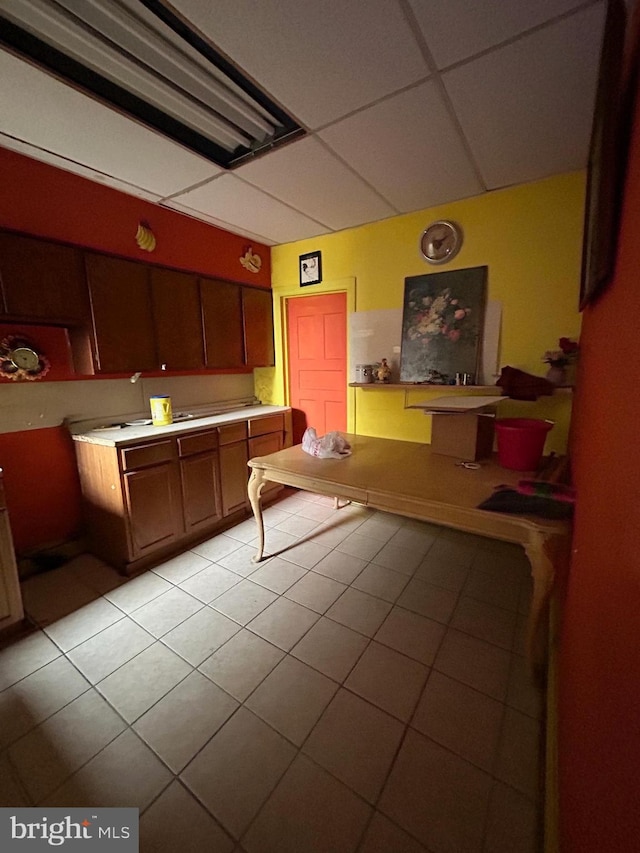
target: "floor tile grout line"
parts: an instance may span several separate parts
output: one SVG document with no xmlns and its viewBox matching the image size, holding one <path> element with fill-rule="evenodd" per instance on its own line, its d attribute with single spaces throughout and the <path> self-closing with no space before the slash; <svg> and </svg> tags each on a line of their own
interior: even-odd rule
<svg viewBox="0 0 640 853">
<path fill-rule="evenodd" d="M 41 805 L 47 799 L 53 796 L 59 791 L 78 773 L 92 761 L 100 755 L 116 741 L 120 737 L 128 731 L 141 741 L 145 747 L 150 748 L 148 744 L 142 739 L 129 723 L 121 717 L 125 723 L 125 728 L 113 737 L 110 741 L 105 744 L 93 755 L 79 767 L 66 777 L 54 790 L 47 794 L 45 798 L 37 805 Z M 152 750 L 155 757 L 159 759 L 164 766 L 172 773 L 164 761 Z M 166 786 L 164 786 L 163 791 L 173 781 L 170 779 Z M 112 708 L 117 714 L 116 708 Z"/>
<path fill-rule="evenodd" d="M 144 628 L 144 626 L 139 623 L 128 614 L 125 614 L 125 616 L 129 616 L 130 619 L 143 630 L 145 630 L 145 632 L 149 634 L 149 636 L 153 637 L 156 642 L 159 641 L 164 643 L 162 644 L 166 646 L 164 647 L 172 648 L 167 645 L 167 644 L 163 642 L 163 638 L 169 633 L 174 630 L 185 622 L 189 619 L 196 614 L 191 614 L 171 628 L 159 637 L 155 637 L 155 635 L 151 634 L 151 632 Z M 118 619 L 116 623 L 112 623 L 112 625 L 108 626 L 107 626 L 99 632 L 91 637 L 87 638 L 88 639 L 82 642 L 86 642 L 98 636 L 104 631 L 111 627 L 118 622 L 122 621 L 122 619 Z M 364 594 L 369 595 L 380 600 L 384 601 L 387 603 L 391 603 L 392 607 L 397 606 L 401 606 L 402 605 L 398 605 L 394 602 L 389 602 L 385 599 L 382 599 L 377 597 L 370 593 L 364 592 Z M 208 603 L 204 603 L 199 599 L 195 598 L 195 596 L 190 596 L 201 603 L 203 603 L 203 607 L 198 611 L 196 612 L 200 612 L 200 610 L 204 609 L 204 606 L 211 606 L 216 599 L 214 599 L 210 602 Z M 411 612 L 416 613 L 424 618 L 430 619 L 432 617 L 428 617 L 416 611 L 412 611 L 408 608 L 405 607 L 401 609 L 405 609 Z M 485 642 L 489 642 L 490 645 L 494 645 L 496 648 L 500 648 L 506 651 L 512 651 L 510 650 L 504 649 L 504 647 L 495 645 L 489 641 L 484 640 Z M 236 622 L 236 624 L 240 624 L 241 628 L 243 627 L 248 629 L 249 630 L 248 626 L 252 620 L 250 620 L 250 622 L 245 625 L 241 625 L 243 624 L 241 623 Z M 437 622 L 439 623 L 437 624 L 444 624 L 447 628 L 450 627 L 450 623 L 451 622 L 447 623 L 438 622 L 438 620 L 431 620 Z M 215 612 L 220 613 L 227 618 L 231 618 L 233 617 L 229 617 L 225 614 L 220 611 L 219 611 L 214 608 L 212 608 Z M 269 604 L 254 617 L 252 618 L 257 618 L 257 615 L 258 616 L 271 605 Z M 79 643 L 79 644 L 66 651 L 72 651 L 77 648 L 84 643 Z M 279 598 L 286 597 L 284 593 L 280 594 L 274 593 L 274 594 L 278 595 Z M 151 603 L 161 597 L 162 597 L 162 593 L 161 595 L 157 597 L 149 602 L 147 603 Z M 331 617 L 326 615 L 326 610 L 325 613 L 319 615 L 322 616 L 326 616 L 326 619 L 327 618 L 331 619 Z M 468 636 L 472 636 L 475 637 L 475 635 L 468 634 L 468 632 L 462 631 L 459 632 L 462 633 L 467 633 Z M 66 652 L 61 649 L 60 648 L 61 653 L 66 656 Z M 313 613 L 317 613 L 317 611 L 314 611 L 310 608 L 305 608 L 308 609 Z M 345 626 L 343 627 L 348 627 L 352 630 L 356 630 L 357 633 L 357 629 L 350 628 L 352 627 L 350 626 Z M 127 661 L 122 664 L 122 666 L 126 665 L 129 661 Z M 300 604 L 299 602 L 294 602 L 304 607 L 305 605 Z M 370 641 L 376 637 L 369 637 Z M 412 659 L 409 655 L 404 655 L 410 659 Z M 477 637 L 475 638 L 478 639 L 483 640 L 483 638 Z M 399 653 L 404 654 L 398 650 L 393 650 L 398 652 Z M 221 596 L 225 593 L 221 593 L 220 596 L 217 596 L 217 598 Z M 273 601 L 275 602 L 271 602 L 271 604 L 275 604 L 277 602 Z M 188 663 L 193 666 L 189 661 L 185 661 Z M 120 667 L 113 671 L 116 672 Z M 327 610 L 328 610 L 332 606 L 331 604 Z M 241 581 L 243 578 L 239 576 Z M 459 594 L 458 601 L 461 596 Z M 233 590 L 234 587 L 229 588 Z M 457 628 L 456 628 L 455 630 L 461 630 Z M 83 673 L 82 672 L 84 678 L 86 678 Z M 237 584 L 233 585 L 237 587 Z M 338 622 L 337 624 L 343 624 Z M 262 639 L 266 639 L 263 636 Z M 363 592 L 364 591 L 358 590 L 359 591 Z M 235 620 L 231 619 L 233 620 L 231 621 L 237 621 Z M 333 620 L 330 621 L 337 621 L 332 619 Z M 435 662 L 435 657 L 434 659 L 434 664 Z M 365 635 L 363 636 L 367 636 L 369 635 Z M 198 666 L 200 665 L 202 664 L 198 664 Z M 107 677 L 109 676 L 105 676 L 105 678 Z M 356 589 L 358 588 L 353 587 Z M 173 649 L 170 650 L 174 651 Z M 136 657 L 137 655 L 133 656 Z M 129 659 L 132 660 L 133 658 Z M 308 629 L 311 630 L 311 628 Z M 383 645 L 385 645 L 384 642 Z M 240 582 L 239 580 L 238 583 Z M 286 599 L 289 600 L 291 599 Z M 336 601 L 338 600 L 337 598 Z M 387 618 L 386 616 L 385 619 Z M 261 635 L 256 635 L 259 636 Z M 393 647 L 388 647 L 391 648 Z M 214 653 L 213 651 L 212 654 Z M 436 655 L 437 657 L 437 652 Z M 109 673 L 112 674 L 114 673 Z"/>
<path fill-rule="evenodd" d="M 248 830 L 249 825 L 237 839 L 232 833 L 198 796 L 189 786 L 186 780 L 182 779 L 182 775 L 189 766 L 211 741 L 241 709 L 247 711 L 261 723 L 287 742 L 294 750 L 292 757 L 281 774 L 274 783 L 259 807 L 251 822 L 255 819 L 281 780 L 297 757 L 300 751 L 296 745 L 250 708 L 246 707 L 244 703 L 240 704 L 208 740 L 200 748 L 192 757 L 186 766 L 176 776 L 182 783 L 188 791 L 223 828 L 237 845 Z"/>
<path fill-rule="evenodd" d="M 108 747 L 130 727 L 122 717 L 118 714 L 125 724 L 125 728 L 116 734 L 93 755 L 91 756 L 78 767 L 76 768 L 63 779 L 60 784 L 34 805 L 39 806 L 49 797 L 52 796 L 77 773 L 81 770 L 91 761 Z M 116 709 L 112 708 L 113 709 L 117 713 Z"/>
<path fill-rule="evenodd" d="M 367 643 L 361 654 L 363 654 L 370 645 L 373 640 L 375 639 L 375 635 L 372 637 L 367 635 L 363 635 L 366 637 L 367 641 Z M 334 551 L 336 551 L 339 553 L 346 553 L 339 550 L 339 546 L 341 543 L 342 542 L 338 542 L 337 544 L 332 546 L 329 550 L 330 553 Z M 290 588 L 290 586 L 288 587 L 280 593 L 275 593 L 277 597 L 276 598 L 276 602 L 278 598 L 286 598 L 285 592 L 286 593 Z M 288 655 L 292 656 L 291 657 L 295 658 L 296 657 L 292 654 L 294 647 L 295 649 L 295 644 L 289 651 L 285 651 L 285 656 Z M 433 667 L 431 667 L 427 676 L 427 678 L 425 681 L 425 687 L 423 688 L 423 692 L 429 679 L 431 676 L 431 672 L 433 671 Z M 311 630 L 313 626 L 310 626 L 310 627 L 307 632 L 300 637 L 296 642 L 296 644 L 301 641 L 304 636 Z M 165 632 L 165 634 L 161 635 L 163 636 L 158 638 L 153 638 L 157 641 L 155 642 L 162 642 L 162 638 L 163 637 L 173 629 L 169 629 L 171 630 L 169 632 Z M 250 631 L 252 630 L 247 627 L 248 624 L 247 622 L 247 625 L 243 625 L 240 623 L 235 623 L 240 625 L 239 630 L 243 629 L 241 628 L 245 628 Z M 391 605 L 391 610 L 389 611 L 390 613 L 394 606 L 399 606 L 395 604 L 395 600 L 394 602 L 390 602 L 386 601 L 386 603 Z M 373 563 L 375 565 L 379 565 L 372 562 L 374 561 L 370 560 L 369 561 L 365 561 L 365 568 L 369 565 Z M 206 606 L 210 606 L 211 602 L 205 603 L 207 602 L 201 602 L 201 599 L 196 599 L 205 605 Z M 511 662 L 513 661 L 514 653 L 512 649 L 510 651 L 509 649 L 511 656 Z M 362 591 L 366 595 L 371 595 L 371 597 L 375 598 L 379 598 L 378 597 L 369 593 Z M 194 664 L 189 664 L 192 668 L 194 670 L 198 671 L 198 667 L 193 665 Z M 423 618 L 425 618 L 429 619 L 431 617 L 424 616 L 424 614 L 417 613 Z M 359 657 L 353 665 L 350 671 L 350 673 L 353 669 L 357 664 L 357 660 L 359 660 Z M 305 567 L 300 567 L 303 568 L 306 573 L 307 574 L 309 573 L 307 572 L 313 569 L 308 569 Z M 410 577 L 408 581 L 407 580 L 407 584 L 411 578 L 411 577 L 415 577 L 415 571 L 417 571 L 417 568 Z M 179 585 L 169 581 L 170 584 L 171 582 L 173 586 L 179 588 Z M 411 718 L 412 720 L 415 715 L 415 707 Z M 343 680 L 343 682 L 349 677 L 349 674 L 347 674 Z M 404 656 L 409 658 L 408 659 L 412 660 L 416 660 L 407 655 Z M 364 522 L 360 522 L 360 525 L 356 528 L 354 529 L 358 529 Z M 400 654 L 404 654 L 398 650 L 393 650 Z M 310 608 L 306 608 L 308 609 L 317 614 L 317 611 L 314 611 Z M 345 686 L 342 684 L 344 683 L 338 685 L 338 689 L 340 689 L 341 686 Z M 352 587 L 353 581 L 351 583 L 346 586 L 351 587 Z M 345 626 L 343 627 L 347 627 L 351 630 L 355 630 L 349 626 Z M 298 748 L 297 746 L 294 748 L 298 749 L 298 755 L 299 753 L 301 748 Z M 130 616 L 128 617 L 131 618 L 130 615 L 131 614 L 125 613 L 126 616 Z M 450 623 L 446 623 L 448 624 L 444 626 L 448 631 L 448 629 L 447 625 Z M 182 621 L 186 621 L 186 619 L 191 618 L 191 615 L 184 620 Z M 240 579 L 244 579 L 242 578 L 247 576 L 240 576 Z M 129 724 L 129 727 L 132 727 L 133 725 L 134 724 Z M 383 546 L 384 548 L 384 543 L 381 546 L 380 551 Z M 326 616 L 326 612 L 325 610 L 325 614 L 321 614 L 321 616 L 324 615 Z M 313 665 L 309 668 L 314 669 Z M 326 674 L 324 673 L 320 673 L 323 674 L 326 678 Z M 354 578 L 355 581 L 359 575 Z M 384 601 L 386 600 L 384 599 L 378 599 Z M 409 609 L 409 612 L 417 612 L 415 611 L 410 611 Z M 443 639 L 445 635 L 443 632 Z M 435 661 L 435 654 L 434 656 L 434 663 Z M 241 707 L 244 703 L 243 703 L 239 706 Z M 136 620 L 132 619 L 133 622 L 136 622 L 134 621 Z M 351 535 L 351 533 L 350 533 L 346 535 Z M 356 589 L 358 588 L 354 587 L 352 588 Z M 441 622 L 437 624 L 443 624 Z M 342 623 L 338 623 L 336 624 L 341 624 L 342 626 Z M 379 630 L 380 626 L 379 626 L 377 630 Z M 305 665 L 309 666 L 311 665 L 307 664 Z M 419 703 L 420 699 L 420 697 L 418 700 Z M 301 606 L 306 606 L 304 605 L 299 605 Z M 422 661 L 418 661 L 421 663 L 422 663 Z M 416 708 L 417 706 L 418 702 L 417 704 L 416 702 Z M 382 567 L 385 568 L 389 568 L 387 567 Z M 232 570 L 227 570 L 230 571 L 234 571 Z M 476 638 L 479 639 L 483 639 L 481 638 Z M 408 728 L 408 725 L 405 727 Z M 396 596 L 396 600 L 397 602 L 397 598 Z M 299 604 L 299 602 L 295 602 L 297 603 Z M 330 619 L 330 617 L 326 617 L 328 618 Z M 434 620 L 432 621 L 436 621 L 438 620 Z M 183 623 L 179 623 L 177 624 L 181 624 Z M 361 632 L 357 632 L 355 633 L 359 633 Z M 486 641 L 482 640 L 485 642 L 488 642 Z M 283 651 L 282 649 L 279 651 Z M 267 677 L 269 676 L 265 676 L 265 678 Z M 349 688 L 345 688 L 343 689 L 347 689 Z M 374 707 L 378 707 L 376 706 L 374 705 Z M 202 610 L 203 608 L 199 609 Z M 332 621 L 334 621 L 335 620 L 330 620 Z M 217 647 L 220 648 L 221 646 Z M 242 546 L 243 545 L 239 546 L 242 547 Z M 365 569 L 361 570 L 364 571 L 364 570 Z M 362 572 L 358 573 L 361 574 L 361 573 Z M 213 608 L 214 610 L 216 609 L 214 608 Z M 314 624 L 316 624 L 315 621 Z M 221 644 L 224 645 L 224 644 L 225 643 Z M 220 686 L 218 685 L 217 685 L 218 687 Z M 234 699 L 236 698 L 234 697 L 233 697 Z M 236 540 L 239 541 L 241 540 Z M 246 543 L 241 543 L 244 544 Z M 239 549 L 234 549 L 237 550 Z M 239 580 L 238 583 L 240 582 Z M 191 596 L 194 597 L 196 596 Z M 486 602 L 489 603 L 491 602 Z M 406 608 L 401 608 L 404 609 Z M 388 647 L 391 648 L 393 647 Z M 436 654 L 437 656 L 437 651 Z M 189 676 L 184 676 L 187 677 Z M 363 700 L 366 701 L 368 700 Z M 507 703 L 502 703 L 505 704 Z M 525 712 L 520 712 L 523 713 Z"/>
<path fill-rule="evenodd" d="M 219 829 L 225 834 L 234 845 L 237 844 L 236 840 L 216 817 L 211 812 L 189 787 L 186 784 L 179 775 L 175 775 L 169 781 L 167 785 L 158 793 L 144 809 L 140 810 L 139 816 L 140 820 L 144 815 L 168 789 L 174 783 L 179 785 L 189 797 L 193 798 L 195 802 L 199 805 L 214 822 Z"/>
</svg>

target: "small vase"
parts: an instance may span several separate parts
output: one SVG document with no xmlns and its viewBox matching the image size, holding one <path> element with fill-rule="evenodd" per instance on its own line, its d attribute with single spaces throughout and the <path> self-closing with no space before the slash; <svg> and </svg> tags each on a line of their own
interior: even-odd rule
<svg viewBox="0 0 640 853">
<path fill-rule="evenodd" d="M 546 379 L 555 386 L 558 387 L 566 385 L 567 381 L 566 368 L 562 366 L 555 366 L 551 365 L 548 370 L 546 375 Z"/>
</svg>

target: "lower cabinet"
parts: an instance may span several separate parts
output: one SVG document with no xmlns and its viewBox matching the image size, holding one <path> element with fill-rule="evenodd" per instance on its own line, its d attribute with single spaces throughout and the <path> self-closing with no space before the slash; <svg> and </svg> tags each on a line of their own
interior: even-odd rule
<svg viewBox="0 0 640 853">
<path fill-rule="evenodd" d="M 143 557 L 159 549 L 176 543 L 181 537 L 184 530 L 179 477 L 175 463 L 170 462 L 140 470 L 124 473 L 123 484 L 131 541 L 131 555 L 133 559 Z"/>
<path fill-rule="evenodd" d="M 218 450 L 218 434 L 215 428 L 179 436 L 176 441 L 179 459 L 179 467 L 182 495 L 183 515 L 186 535 L 208 530 L 215 526 L 222 518 L 220 490 L 220 468 Z"/>
<path fill-rule="evenodd" d="M 85 519 L 90 547 L 95 554 L 130 575 L 188 546 L 190 542 L 214 533 L 236 514 L 240 519 L 248 508 L 247 482 L 249 474 L 248 459 L 280 450 L 286 433 L 286 421 L 282 414 L 185 433 L 117 447 L 95 444 L 83 441 L 74 442 L 84 501 Z M 263 491 L 263 498 L 271 498 L 283 487 L 274 484 Z"/>
<path fill-rule="evenodd" d="M 219 451 L 222 499 L 222 510 L 225 517 L 248 506 L 248 500 L 247 485 L 249 473 L 248 465 L 247 432 L 247 424 L 243 423 L 226 426 L 218 428 L 220 445 Z"/>
</svg>

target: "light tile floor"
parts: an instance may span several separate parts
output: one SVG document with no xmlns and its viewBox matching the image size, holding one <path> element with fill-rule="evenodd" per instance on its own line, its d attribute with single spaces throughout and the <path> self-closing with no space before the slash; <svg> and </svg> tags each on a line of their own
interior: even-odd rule
<svg viewBox="0 0 640 853">
<path fill-rule="evenodd" d="M 253 565 L 254 521 L 247 521 L 129 581 L 89 554 L 23 583 L 26 609 L 39 630 L 0 651 L 0 805 L 138 806 L 141 814 L 141 851 L 210 851 L 225 853 L 419 853 L 532 853 L 541 849 L 541 727 L 543 696 L 530 682 L 522 645 L 531 591 L 528 565 L 521 548 L 350 505 L 336 511 L 330 499 L 302 492 L 289 494 L 265 511 L 268 560 Z"/>
</svg>

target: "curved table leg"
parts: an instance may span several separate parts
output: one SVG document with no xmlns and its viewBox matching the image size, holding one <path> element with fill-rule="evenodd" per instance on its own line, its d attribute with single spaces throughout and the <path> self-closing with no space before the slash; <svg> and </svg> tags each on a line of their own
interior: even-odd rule
<svg viewBox="0 0 640 853">
<path fill-rule="evenodd" d="M 250 504 L 256 520 L 258 532 L 258 550 L 256 554 L 252 559 L 253 562 L 259 562 L 263 559 L 264 551 L 264 525 L 262 515 L 262 510 L 260 500 L 260 496 L 265 483 L 264 472 L 262 469 L 253 468 L 248 483 L 248 493 Z"/>
<path fill-rule="evenodd" d="M 546 630 L 549 608 L 550 597 L 553 586 L 555 569 L 554 564 L 545 547 L 547 539 L 542 535 L 533 535 L 530 541 L 525 547 L 525 551 L 530 562 L 533 581 L 533 596 L 531 606 L 527 636 L 527 656 L 535 674 L 540 678 L 545 670 L 547 641 Z"/>
</svg>

